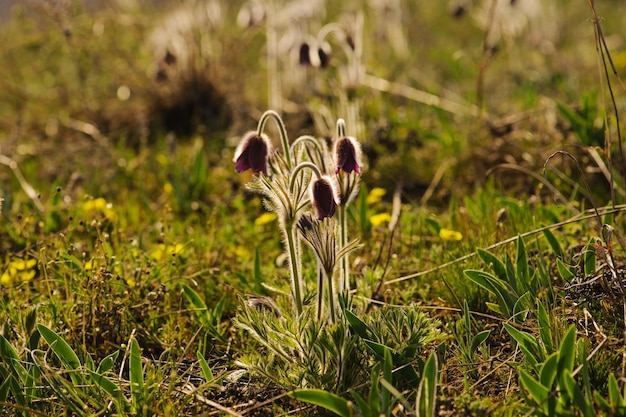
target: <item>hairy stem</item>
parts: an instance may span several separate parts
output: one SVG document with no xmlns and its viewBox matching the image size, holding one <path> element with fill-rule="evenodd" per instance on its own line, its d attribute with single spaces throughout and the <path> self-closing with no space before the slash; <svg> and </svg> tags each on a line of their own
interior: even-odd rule
<svg viewBox="0 0 626 417">
<path fill-rule="evenodd" d="M 290 267 L 290 273 L 292 282 L 294 302 L 298 316 L 302 313 L 303 309 L 300 264 L 300 254 L 298 248 L 298 244 L 296 235 L 296 231 L 292 223 L 285 226 L 285 232 L 287 243 L 287 251 Z"/>
<path fill-rule="evenodd" d="M 260 135 L 262 134 L 269 118 L 273 118 L 278 128 L 284 155 L 285 155 L 285 160 L 289 169 L 293 168 L 292 161 L 292 156 L 287 133 L 286 128 L 282 119 L 276 111 L 272 110 L 267 110 L 261 117 L 259 121 L 257 129 L 257 133 Z"/>
<path fill-rule="evenodd" d="M 341 204 L 338 208 L 339 224 L 339 251 L 347 245 L 347 208 L 345 204 Z M 350 289 L 349 266 L 348 254 L 346 254 L 340 258 L 340 276 L 339 285 L 340 285 L 339 292 L 348 292 Z"/>
</svg>

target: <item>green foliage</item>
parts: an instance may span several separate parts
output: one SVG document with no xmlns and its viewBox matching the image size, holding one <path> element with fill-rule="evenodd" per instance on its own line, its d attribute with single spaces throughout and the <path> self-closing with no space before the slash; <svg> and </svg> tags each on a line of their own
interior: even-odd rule
<svg viewBox="0 0 626 417">
<path fill-rule="evenodd" d="M 454 330 L 453 331 L 457 347 L 460 354 L 465 365 L 474 365 L 475 361 L 474 357 L 480 347 L 485 343 L 491 332 L 491 330 L 483 330 L 475 334 L 473 332 L 472 320 L 467 301 L 465 299 L 463 306 L 462 315 L 461 319 L 457 322 Z M 469 374 L 474 374 L 471 370 Z"/>
<path fill-rule="evenodd" d="M 611 373 L 608 379 L 608 399 L 604 397 L 596 391 L 594 394 L 596 400 L 599 404 L 602 410 L 612 415 L 623 415 L 626 411 L 626 386 L 620 387 L 615 376 L 615 374 Z"/>
<path fill-rule="evenodd" d="M 383 306 L 362 320 L 350 311 L 345 309 L 344 313 L 351 329 L 355 332 L 370 350 L 375 354 L 379 361 L 385 362 L 387 353 L 391 355 L 393 369 L 397 368 L 405 383 L 412 385 L 416 384 L 419 376 L 411 362 L 429 346 L 440 339 L 441 335 L 437 329 L 438 323 L 429 318 L 417 306 L 408 306 L 400 308 L 388 306 Z"/>
<path fill-rule="evenodd" d="M 533 352 L 529 345 L 529 338 L 525 337 L 522 332 L 512 333 L 511 328 L 507 327 L 509 332 L 518 343 L 526 359 L 530 358 L 530 362 L 537 373 L 535 377 L 523 369 L 519 370 L 520 383 L 527 403 L 531 408 L 532 415 L 543 416 L 551 416 L 572 415 L 574 409 L 585 417 L 590 417 L 595 415 L 593 400 L 587 390 L 583 390 L 573 376 L 579 371 L 575 367 L 577 354 L 576 331 L 575 327 L 570 327 L 563 337 L 556 351 L 538 362 L 536 352 Z M 577 358 L 583 368 L 587 366 L 585 358 Z"/>
<path fill-rule="evenodd" d="M 316 405 L 324 408 L 342 417 L 353 417 L 353 413 L 352 406 L 350 402 L 335 394 L 325 391 L 317 389 L 300 389 L 289 392 L 289 396 L 296 400 Z"/>
<path fill-rule="evenodd" d="M 221 343 L 225 343 L 225 334 L 226 330 L 222 322 L 222 316 L 225 306 L 226 298 L 222 297 L 218 303 L 212 308 L 210 310 L 200 296 L 188 285 L 183 285 L 182 287 L 184 294 L 195 310 L 200 322 L 203 326 L 210 337 Z"/>
<path fill-rule="evenodd" d="M 439 377 L 439 372 L 437 355 L 432 352 L 425 364 L 416 398 L 416 416 L 423 417 L 433 417 L 437 415 L 436 410 L 436 399 Z"/>
<path fill-rule="evenodd" d="M 570 124 L 571 128 L 583 145 L 590 146 L 595 146 L 603 148 L 605 140 L 605 129 L 604 122 L 600 123 L 600 116 L 598 112 L 597 102 L 598 98 L 596 93 L 588 92 L 581 96 L 582 101 L 578 107 L 574 109 L 562 103 L 557 102 L 557 108 Z"/>
</svg>

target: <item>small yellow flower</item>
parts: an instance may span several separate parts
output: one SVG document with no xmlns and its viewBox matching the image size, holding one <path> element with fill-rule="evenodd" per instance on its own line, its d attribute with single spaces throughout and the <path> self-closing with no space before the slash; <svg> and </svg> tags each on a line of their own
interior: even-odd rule
<svg viewBox="0 0 626 417">
<path fill-rule="evenodd" d="M 439 235 L 441 239 L 448 242 L 455 241 L 459 241 L 463 239 L 463 235 L 459 232 L 454 230 L 442 228 L 439 232 Z"/>
<path fill-rule="evenodd" d="M 130 277 L 126 279 L 127 286 L 128 285 L 130 288 L 134 288 L 136 285 L 136 281 L 131 277 Z"/>
<path fill-rule="evenodd" d="M 391 215 L 388 213 L 378 213 L 380 214 L 371 215 L 369 219 L 372 226 L 376 227 L 380 225 L 385 222 L 389 223 L 391 220 Z"/>
<path fill-rule="evenodd" d="M 172 245 L 158 244 L 156 248 L 151 252 L 151 257 L 156 261 L 163 260 L 164 256 L 168 256 L 177 255 L 182 252 L 184 248 L 184 244 L 176 244 Z"/>
<path fill-rule="evenodd" d="M 173 187 L 171 183 L 167 182 L 163 185 L 163 190 L 165 194 L 171 195 L 173 191 Z"/>
<path fill-rule="evenodd" d="M 23 260 L 19 259 L 9 263 L 0 277 L 0 282 L 2 285 L 9 286 L 16 282 L 26 282 L 32 280 L 36 274 L 35 267 L 37 263 L 36 259 Z"/>
<path fill-rule="evenodd" d="M 5 271 L 0 278 L 0 284 L 2 284 L 4 286 L 8 286 L 12 285 L 13 281 L 13 277 L 10 275 L 8 271 Z"/>
<path fill-rule="evenodd" d="M 89 271 L 94 269 L 96 265 L 94 258 L 90 259 L 84 263 L 84 270 Z"/>
<path fill-rule="evenodd" d="M 107 219 L 112 221 L 116 219 L 116 214 L 111 203 L 108 203 L 104 198 L 100 197 L 94 199 L 90 199 L 84 202 L 82 206 L 83 211 L 91 214 L 98 213 L 102 214 Z"/>
<path fill-rule="evenodd" d="M 248 247 L 242 245 L 235 247 L 235 253 L 238 258 L 247 259 L 251 258 L 251 253 Z"/>
<path fill-rule="evenodd" d="M 277 214 L 272 212 L 266 212 L 256 218 L 254 222 L 256 226 L 261 226 L 274 222 L 277 218 Z"/>
<path fill-rule="evenodd" d="M 371 190 L 368 194 L 366 200 L 367 204 L 370 205 L 374 204 L 381 201 L 382 197 L 386 194 L 386 190 L 382 188 L 376 187 Z"/>
</svg>

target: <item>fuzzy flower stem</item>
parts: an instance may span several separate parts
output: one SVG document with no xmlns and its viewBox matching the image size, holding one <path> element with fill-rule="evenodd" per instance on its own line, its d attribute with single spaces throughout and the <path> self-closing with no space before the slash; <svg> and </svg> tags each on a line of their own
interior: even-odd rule
<svg viewBox="0 0 626 417">
<path fill-rule="evenodd" d="M 328 273 L 327 271 L 324 271 L 324 275 L 326 276 L 328 284 L 328 299 L 329 307 L 331 322 L 335 323 L 337 318 L 335 308 L 336 310 L 335 303 L 335 294 L 333 288 L 333 278 L 332 273 Z"/>
<path fill-rule="evenodd" d="M 347 244 L 347 208 L 345 204 L 341 204 L 338 208 L 339 226 L 339 249 L 344 248 Z M 346 253 L 340 260 L 340 271 L 339 292 L 347 293 L 350 289 L 349 264 L 349 257 Z"/>
<path fill-rule="evenodd" d="M 317 280 L 317 318 L 319 322 L 322 318 L 323 312 L 323 301 L 324 293 L 323 295 L 324 284 L 324 280 L 325 274 L 320 260 L 318 258 L 317 275 L 318 273 Z"/>
<path fill-rule="evenodd" d="M 293 193 L 297 178 L 296 174 L 304 169 L 308 168 L 312 170 L 318 180 L 322 177 L 322 173 L 316 165 L 310 162 L 303 162 L 298 164 L 295 168 L 291 174 L 290 185 L 290 192 Z"/>
<path fill-rule="evenodd" d="M 341 138 L 346 136 L 346 128 L 345 121 L 341 118 L 337 120 L 337 138 Z"/>
<path fill-rule="evenodd" d="M 285 232 L 287 243 L 287 249 L 290 267 L 290 270 L 292 281 L 294 302 L 298 316 L 302 313 L 303 309 L 302 294 L 300 268 L 300 255 L 297 246 L 296 230 L 293 224 L 285 224 Z"/>
<path fill-rule="evenodd" d="M 303 145 L 308 152 L 307 144 L 310 144 L 314 149 L 317 154 L 319 167 L 321 172 L 327 172 L 326 161 L 326 149 L 317 138 L 309 135 L 303 135 L 292 141 L 291 148 L 295 156 L 299 145 Z"/>
<path fill-rule="evenodd" d="M 302 135 L 293 141 L 290 148 L 295 149 L 299 144 L 309 143 L 313 144 L 316 148 L 319 148 L 319 144 L 318 140 L 314 137 L 309 135 Z"/>
<path fill-rule="evenodd" d="M 282 146 L 288 168 L 291 169 L 292 167 L 292 158 L 291 151 L 287 134 L 286 128 L 282 119 L 278 113 L 272 110 L 267 110 L 261 117 L 258 124 L 257 132 L 260 136 L 262 134 L 268 121 L 270 117 L 274 119 L 278 128 L 280 136 Z"/>
<path fill-rule="evenodd" d="M 318 41 L 322 41 L 326 39 L 326 37 L 332 33 L 342 34 L 345 32 L 344 30 L 339 24 L 335 23 L 329 23 L 321 28 L 318 33 L 317 36 Z"/>
</svg>

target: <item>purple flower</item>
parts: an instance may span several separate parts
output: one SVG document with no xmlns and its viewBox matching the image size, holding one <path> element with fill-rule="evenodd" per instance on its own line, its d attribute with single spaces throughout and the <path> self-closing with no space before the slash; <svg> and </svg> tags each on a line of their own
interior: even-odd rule
<svg viewBox="0 0 626 417">
<path fill-rule="evenodd" d="M 304 42 L 300 45 L 299 52 L 299 64 L 304 66 L 308 66 L 312 65 L 310 57 L 310 47 L 308 43 Z"/>
<path fill-rule="evenodd" d="M 317 215 L 318 220 L 321 220 L 327 217 L 332 217 L 334 214 L 339 200 L 334 182 L 328 176 L 323 176 L 316 180 L 311 184 L 310 193 L 311 194 L 310 198 Z"/>
<path fill-rule="evenodd" d="M 348 173 L 355 171 L 356 173 L 360 173 L 361 155 L 361 149 L 357 140 L 353 137 L 346 136 L 346 137 L 341 138 L 335 143 L 336 173 L 342 170 Z"/>
<path fill-rule="evenodd" d="M 270 139 L 264 134 L 259 135 L 257 132 L 253 131 L 244 135 L 235 152 L 234 160 L 236 172 L 241 173 L 249 169 L 256 173 L 262 172 L 267 176 L 267 163 L 272 150 L 272 145 Z"/>
</svg>

